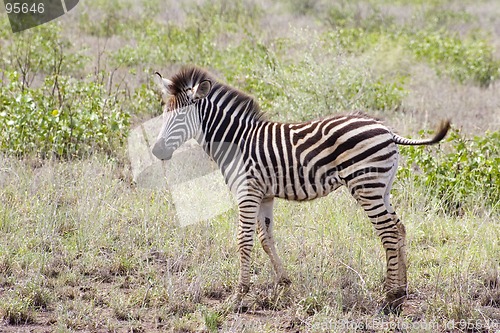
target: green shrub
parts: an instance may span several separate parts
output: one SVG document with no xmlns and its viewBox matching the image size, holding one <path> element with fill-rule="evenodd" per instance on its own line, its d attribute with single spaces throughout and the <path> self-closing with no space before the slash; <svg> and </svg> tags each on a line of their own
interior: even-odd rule
<svg viewBox="0 0 500 333">
<path fill-rule="evenodd" d="M 61 24 L 51 23 L 12 36 L 7 40 L 0 40 L 5 46 L 0 57 L 0 131 L 0 152 L 19 156 L 34 154 L 44 157 L 71 158 L 84 156 L 99 151 L 111 154 L 123 143 L 128 132 L 129 116 L 127 112 L 122 111 L 122 105 L 126 98 L 123 92 L 114 87 L 105 87 L 103 81 L 89 79 L 79 80 L 72 78 L 80 76 L 88 59 L 82 55 L 82 49 L 75 50 L 72 42 L 62 35 Z"/>
<path fill-rule="evenodd" d="M 334 38 L 338 39 L 338 41 L 342 47 L 346 50 L 351 53 L 357 54 L 361 54 L 365 52 L 378 45 L 381 39 L 389 37 L 384 33 L 378 31 L 374 31 L 370 32 L 362 28 L 357 27 L 355 28 L 341 28 L 331 34 Z"/>
<path fill-rule="evenodd" d="M 468 12 L 469 11 L 451 9 L 449 6 L 436 4 L 430 6 L 423 14 L 425 22 L 424 24 L 428 27 L 437 30 L 441 28 L 449 29 L 457 26 L 469 23 L 473 23 L 478 21 L 478 17 Z"/>
<path fill-rule="evenodd" d="M 89 59 L 82 55 L 80 50 L 73 50 L 73 45 L 68 39 L 61 36 L 61 25 L 55 24 L 50 24 L 42 25 L 26 31 L 21 34 L 15 34 L 9 38 L 2 50 L 0 62 L 3 65 L 0 69 L 18 72 L 23 88 L 30 87 L 35 80 L 41 76 L 52 75 L 79 75 L 81 71 Z"/>
<path fill-rule="evenodd" d="M 99 37 L 110 37 L 114 35 L 126 33 L 134 21 L 134 17 L 131 17 L 130 9 L 125 12 L 126 8 L 130 8 L 131 3 L 127 1 L 109 0 L 94 0 L 89 2 L 89 6 L 93 9 L 90 11 L 83 9 L 79 17 L 79 26 L 81 30 L 86 32 L 91 35 Z"/>
<path fill-rule="evenodd" d="M 415 54 L 418 59 L 424 60 L 432 65 L 439 74 L 446 74 L 461 83 L 472 81 L 484 87 L 488 86 L 500 76 L 500 61 L 493 58 L 493 47 L 484 40 L 478 39 L 462 40 L 456 37 L 451 36 L 443 31 L 421 31 L 409 37 L 408 44 L 408 48 Z"/>
<path fill-rule="evenodd" d="M 500 202 L 500 132 L 494 132 L 468 139 L 457 130 L 453 130 L 446 140 L 451 146 L 446 151 L 438 146 L 413 146 L 400 149 L 406 160 L 405 164 L 399 171 L 399 181 L 414 180 L 419 185 L 425 187 L 433 197 L 440 198 L 446 211 L 452 213 L 460 213 L 463 207 L 469 205 L 475 206 L 480 202 L 490 207 L 499 208 Z"/>
<path fill-rule="evenodd" d="M 381 9 L 380 6 L 373 2 L 365 2 L 361 5 L 355 1 L 344 0 L 340 1 L 331 2 L 331 7 L 324 11 L 326 14 L 320 13 L 319 16 L 325 16 L 325 21 L 331 26 L 337 28 L 358 28 L 366 32 L 379 32 L 390 28 L 394 22 L 394 17 L 389 15 L 386 11 Z"/>
<path fill-rule="evenodd" d="M 412 17 L 410 22 L 403 25 L 395 25 L 393 17 L 386 14 L 374 3 L 366 3 L 364 10 L 355 2 L 341 1 L 332 5 L 325 10 L 326 14 L 319 14 L 328 26 L 336 28 L 331 34 L 349 53 L 362 54 L 377 47 L 382 51 L 390 49 L 396 44 L 403 45 L 419 60 L 429 63 L 439 75 L 446 75 L 462 84 L 472 82 L 486 88 L 500 76 L 500 61 L 494 58 L 494 50 L 491 44 L 474 32 L 467 34 L 465 38 L 453 33 L 455 26 L 473 22 L 475 17 L 467 12 L 451 10 L 436 1 L 432 1 L 420 9 L 415 8 L 416 14 Z M 392 40 L 394 43 L 384 43 L 385 40 Z"/>
<path fill-rule="evenodd" d="M 40 88 L 23 89 L 18 72 L 7 72 L 8 82 L 0 86 L 0 138 L 0 150 L 4 153 L 16 155 L 37 154 L 43 157 L 72 158 L 79 157 L 100 151 L 112 154 L 114 150 L 122 144 L 128 132 L 129 115 L 121 111 L 119 92 L 110 96 L 103 86 L 97 83 L 81 81 L 60 76 L 48 76 Z"/>
<path fill-rule="evenodd" d="M 137 88 L 136 88 L 130 101 L 124 104 L 124 110 L 126 113 L 131 115 L 131 123 L 134 124 L 157 116 L 162 114 L 162 109 L 157 90 L 151 86 L 147 84 L 143 84 Z"/>
<path fill-rule="evenodd" d="M 362 54 L 377 48 L 381 51 L 387 48 L 392 48 L 395 44 L 404 45 L 419 60 L 429 63 L 439 75 L 446 75 L 462 84 L 470 81 L 485 88 L 500 77 L 500 61 L 494 58 L 494 51 L 492 46 L 483 39 L 471 37 L 467 39 L 462 39 L 452 36 L 444 30 L 421 30 L 415 33 L 406 28 L 400 31 L 369 30 L 359 27 L 345 27 L 329 34 L 332 40 L 337 39 L 340 45 L 347 51 L 354 54 Z M 393 43 L 385 43 L 390 40 Z"/>
<path fill-rule="evenodd" d="M 272 118 L 287 121 L 300 121 L 330 115 L 337 112 L 383 110 L 394 110 L 399 109 L 406 94 L 404 86 L 407 77 L 396 74 L 377 74 L 370 69 L 376 60 L 373 53 L 368 53 L 362 57 L 354 56 L 346 56 L 346 50 L 338 40 L 339 35 L 329 33 L 310 35 L 305 43 L 310 43 L 309 49 L 288 59 L 290 50 L 300 49 L 301 43 L 305 42 L 299 39 L 282 41 L 288 47 L 283 50 L 277 48 L 275 56 L 270 52 L 271 61 L 256 68 L 246 77 L 246 82 L 253 79 L 262 84 L 254 84 L 255 95 L 262 101 L 264 109 L 278 115 Z"/>
</svg>

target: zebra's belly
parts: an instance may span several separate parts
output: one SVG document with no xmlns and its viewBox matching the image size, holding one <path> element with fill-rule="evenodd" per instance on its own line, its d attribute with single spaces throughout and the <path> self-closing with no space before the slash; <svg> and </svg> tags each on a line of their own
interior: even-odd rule
<svg viewBox="0 0 500 333">
<path fill-rule="evenodd" d="M 266 197 L 279 197 L 287 200 L 302 201 L 311 200 L 325 196 L 344 184 L 341 181 L 337 173 L 323 177 L 318 176 L 312 177 L 297 177 L 294 179 L 289 178 L 280 180 L 278 179 L 267 185 Z"/>
</svg>

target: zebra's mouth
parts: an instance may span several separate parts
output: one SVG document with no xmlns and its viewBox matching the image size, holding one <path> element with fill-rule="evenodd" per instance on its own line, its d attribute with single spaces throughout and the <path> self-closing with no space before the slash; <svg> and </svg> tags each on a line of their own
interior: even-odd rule
<svg viewBox="0 0 500 333">
<path fill-rule="evenodd" d="M 172 156 L 175 149 L 171 147 L 166 146 L 164 143 L 165 142 L 157 141 L 154 146 L 152 150 L 153 155 L 157 158 L 161 160 L 167 160 L 171 159 Z"/>
</svg>

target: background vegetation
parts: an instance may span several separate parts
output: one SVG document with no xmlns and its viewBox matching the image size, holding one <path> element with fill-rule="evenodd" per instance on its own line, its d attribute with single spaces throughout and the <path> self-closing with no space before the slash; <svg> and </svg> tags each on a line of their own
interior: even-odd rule
<svg viewBox="0 0 500 333">
<path fill-rule="evenodd" d="M 0 16 L 0 268 L 0 332 L 91 331 L 146 332 L 158 331 L 297 332 L 364 331 L 427 331 L 488 332 L 500 329 L 500 213 L 500 90 L 500 6 L 496 1 L 412 0 L 299 1 L 293 0 L 184 1 L 119 1 L 87 0 L 59 20 L 16 35 L 11 33 L 6 15 Z M 256 305 L 246 314 L 229 314 L 218 311 L 222 302 L 236 286 L 238 265 L 235 242 L 235 210 L 204 223 L 182 228 L 178 226 L 168 190 L 138 188 L 133 185 L 126 152 L 126 138 L 130 128 L 160 113 L 159 100 L 150 80 L 151 73 L 172 74 L 186 63 L 207 67 L 224 81 L 254 95 L 271 120 L 298 121 L 339 113 L 361 111 L 384 119 L 396 131 L 407 136 L 428 136 L 441 118 L 451 118 L 454 128 L 444 143 L 434 147 L 401 148 L 403 159 L 393 193 L 396 208 L 407 227 L 409 262 L 409 299 L 400 317 L 384 316 L 377 311 L 383 298 L 384 253 L 363 212 L 343 190 L 311 203 L 276 202 L 278 248 L 294 284 L 285 292 L 273 289 L 271 264 L 259 246 L 254 253 L 252 300 Z"/>
</svg>

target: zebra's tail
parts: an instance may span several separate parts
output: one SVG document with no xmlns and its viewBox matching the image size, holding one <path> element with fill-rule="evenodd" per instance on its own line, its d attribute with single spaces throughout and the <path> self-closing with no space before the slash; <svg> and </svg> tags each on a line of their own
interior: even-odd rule
<svg viewBox="0 0 500 333">
<path fill-rule="evenodd" d="M 437 143 L 443 139 L 446 135 L 450 127 L 450 120 L 445 120 L 447 121 L 442 121 L 434 137 L 430 139 L 408 139 L 393 133 L 393 139 L 396 144 L 403 145 L 429 145 Z"/>
</svg>

